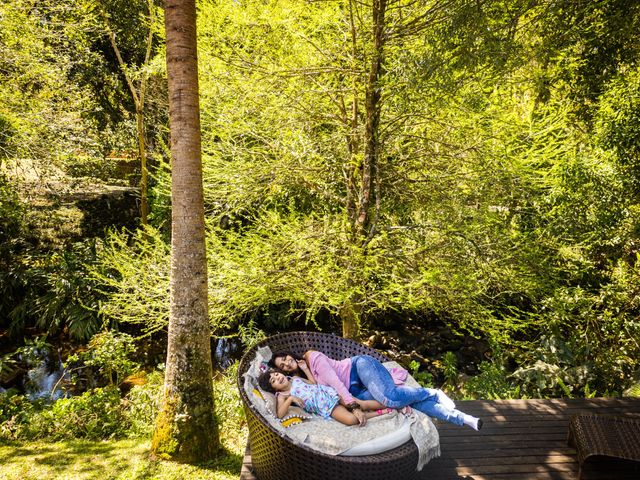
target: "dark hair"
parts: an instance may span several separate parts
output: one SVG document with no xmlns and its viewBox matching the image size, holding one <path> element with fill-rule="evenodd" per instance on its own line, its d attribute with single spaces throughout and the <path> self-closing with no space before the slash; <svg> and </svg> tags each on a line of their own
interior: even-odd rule
<svg viewBox="0 0 640 480">
<path fill-rule="evenodd" d="M 259 375 L 258 380 L 258 384 L 263 391 L 276 394 L 276 390 L 272 386 L 270 382 L 270 378 L 272 373 L 279 372 L 285 374 L 277 369 L 270 368 Z"/>
<path fill-rule="evenodd" d="M 280 371 L 275 363 L 276 358 L 290 356 L 297 361 L 302 359 L 302 357 L 293 353 L 289 351 L 282 351 L 273 353 L 271 358 L 268 362 L 268 365 L 272 368 Z M 291 372 L 286 372 L 285 375 L 290 375 L 303 376 L 303 372 L 298 367 L 295 371 Z"/>
</svg>

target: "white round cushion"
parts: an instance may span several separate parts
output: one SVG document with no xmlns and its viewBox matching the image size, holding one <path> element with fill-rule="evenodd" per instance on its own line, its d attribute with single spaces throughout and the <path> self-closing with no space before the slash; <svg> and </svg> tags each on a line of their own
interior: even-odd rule
<svg viewBox="0 0 640 480">
<path fill-rule="evenodd" d="M 383 436 L 375 438 L 354 446 L 343 452 L 339 455 L 350 456 L 359 456 L 376 454 L 390 450 L 399 446 L 411 439 L 410 428 L 410 423 L 406 417 L 405 417 L 401 427 Z"/>
</svg>

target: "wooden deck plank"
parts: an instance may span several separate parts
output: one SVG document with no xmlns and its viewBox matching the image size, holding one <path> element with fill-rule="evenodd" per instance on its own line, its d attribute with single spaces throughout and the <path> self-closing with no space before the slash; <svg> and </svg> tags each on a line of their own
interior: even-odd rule
<svg viewBox="0 0 640 480">
<path fill-rule="evenodd" d="M 547 446 L 539 448 L 517 448 L 511 449 L 493 448 L 481 450 L 477 449 L 473 450 L 464 449 L 454 450 L 448 447 L 448 452 L 453 455 L 454 451 L 456 460 L 461 461 L 468 458 L 482 458 L 488 461 L 492 459 L 499 462 L 502 457 L 510 458 L 518 455 L 525 456 L 547 457 L 560 456 L 567 456 L 573 460 L 575 460 L 574 454 L 576 450 L 567 446 L 560 448 L 550 448 Z"/>
<path fill-rule="evenodd" d="M 465 401 L 457 402 L 460 410 L 481 417 L 485 423 L 483 429 L 479 432 L 441 422 L 436 422 L 440 437 L 442 455 L 428 464 L 421 473 L 421 478 L 427 480 L 576 480 L 578 472 L 575 450 L 567 445 L 568 421 L 573 414 L 584 412 L 640 416 L 640 398 L 596 398 L 592 399 L 539 399 L 525 400 Z M 593 461 L 586 464 L 584 471 L 584 480 L 640 480 L 640 463 Z M 258 480 L 251 473 L 251 461 L 248 447 L 240 476 L 241 480 Z"/>
<path fill-rule="evenodd" d="M 250 447 L 248 443 L 244 455 L 243 463 L 241 468 L 240 479 L 243 480 L 258 480 L 252 471 L 251 456 Z"/>
</svg>

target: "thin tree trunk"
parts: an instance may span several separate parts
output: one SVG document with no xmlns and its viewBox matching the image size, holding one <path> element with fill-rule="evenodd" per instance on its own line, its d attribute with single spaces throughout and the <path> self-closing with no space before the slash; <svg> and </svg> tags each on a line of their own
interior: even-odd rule
<svg viewBox="0 0 640 480">
<path fill-rule="evenodd" d="M 116 41 L 116 35 L 110 28 L 108 17 L 103 9 L 100 9 L 107 33 L 118 62 L 124 76 L 133 99 L 136 111 L 136 125 L 138 145 L 138 151 L 141 170 L 140 193 L 141 202 L 140 206 L 141 224 L 147 226 L 149 209 L 148 202 L 148 169 L 146 155 L 144 123 L 144 104 L 146 81 L 146 73 L 141 76 L 138 89 L 137 91 L 127 70 L 126 65 Z M 143 65 L 146 68 L 149 64 L 151 53 L 153 38 L 153 25 L 155 22 L 155 8 L 152 0 L 148 0 L 149 16 L 149 29 L 146 42 L 146 48 L 145 59 Z"/>
<path fill-rule="evenodd" d="M 141 221 L 141 225 L 147 225 L 148 221 L 149 206 L 148 205 L 148 172 L 144 134 L 144 117 L 142 109 L 142 106 L 136 106 L 136 121 L 138 138 L 139 154 L 141 169 L 140 192 L 141 203 L 140 207 Z"/>
<path fill-rule="evenodd" d="M 155 454 L 185 462 L 201 462 L 213 458 L 219 449 L 218 429 L 214 417 L 214 403 L 212 385 L 212 370 L 207 300 L 207 268 L 206 257 L 199 114 L 195 0 L 166 0 L 165 18 L 171 137 L 172 173 L 171 305 L 168 340 L 168 348 L 163 403 L 157 420 L 151 448 Z"/>
<path fill-rule="evenodd" d="M 359 212 L 356 221 L 356 230 L 363 239 L 368 237 L 374 227 L 372 209 L 377 203 L 375 196 L 376 189 L 375 184 L 379 160 L 379 127 L 381 112 L 381 88 L 380 81 L 383 74 L 383 55 L 386 0 L 373 0 L 373 51 L 368 79 L 366 87 L 365 108 L 366 117 L 365 121 L 364 156 L 362 168 Z"/>
<path fill-rule="evenodd" d="M 346 208 L 351 230 L 349 237 L 351 247 L 349 255 L 347 288 L 351 293 L 340 310 L 344 338 L 359 339 L 363 313 L 363 295 L 361 286 L 366 284 L 361 271 L 355 271 L 363 268 L 367 253 L 367 246 L 374 234 L 381 203 L 380 199 L 379 164 L 380 145 L 379 136 L 381 109 L 381 88 L 380 80 L 384 73 L 383 64 L 384 57 L 386 0 L 374 0 L 371 6 L 373 19 L 372 34 L 373 45 L 368 76 L 365 84 L 364 121 L 364 137 L 360 143 L 357 137 L 358 114 L 357 101 L 357 82 L 354 77 L 354 101 L 352 111 L 352 122 L 348 142 L 350 158 L 347 180 L 347 193 Z M 356 58 L 356 31 L 353 12 L 354 3 L 350 2 L 350 16 L 353 54 Z M 365 148 L 360 158 L 360 145 Z M 360 182 L 356 182 L 358 175 Z"/>
</svg>

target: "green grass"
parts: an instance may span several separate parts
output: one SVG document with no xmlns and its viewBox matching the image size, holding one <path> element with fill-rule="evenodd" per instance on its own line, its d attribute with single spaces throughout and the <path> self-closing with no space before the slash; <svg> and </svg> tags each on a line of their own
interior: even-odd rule
<svg viewBox="0 0 640 480">
<path fill-rule="evenodd" d="M 242 463 L 244 443 L 247 434 L 238 431 L 231 446 L 226 442 L 228 450 L 216 461 L 204 466 L 193 466 L 149 458 L 150 442 L 138 439 L 103 441 L 72 440 L 54 443 L 43 441 L 17 442 L 9 445 L 0 445 L 0 480 L 90 480 L 140 480 L 144 479 L 163 480 L 238 480 Z"/>
<path fill-rule="evenodd" d="M 98 441 L 83 439 L 73 439 L 61 441 L 31 440 L 0 441 L 0 480 L 209 480 L 237 480 L 240 474 L 248 433 L 247 426 L 241 406 L 234 373 L 231 369 L 229 374 L 217 377 L 214 383 L 216 402 L 216 412 L 220 421 L 220 438 L 225 449 L 218 459 L 201 466 L 186 465 L 150 457 L 150 440 L 146 438 Z M 152 425 L 148 425 L 150 438 Z"/>
<path fill-rule="evenodd" d="M 248 436 L 248 430 L 235 380 L 235 368 L 230 368 L 226 374 L 216 376 L 214 383 L 215 401 L 220 437 L 224 450 L 216 460 L 197 466 L 182 464 L 150 457 L 150 439 L 153 428 L 153 413 L 157 395 L 162 383 L 162 374 L 147 375 L 148 383 L 132 389 L 127 398 L 127 405 L 137 405 L 140 418 L 138 424 L 127 433 L 143 437 L 115 440 L 94 440 L 71 438 L 69 421 L 54 416 L 39 420 L 54 422 L 50 426 L 58 438 L 70 438 L 62 441 L 36 439 L 38 434 L 27 429 L 22 431 L 23 435 L 9 436 L 7 428 L 4 436 L 0 436 L 0 480 L 218 480 L 238 480 Z M 89 416 L 101 418 L 98 411 L 88 411 Z M 10 407 L 16 405 L 9 401 L 5 406 Z M 124 403 L 118 398 L 118 406 Z M 11 421 L 5 421 L 1 428 Z"/>
</svg>

